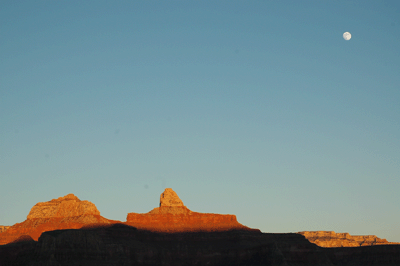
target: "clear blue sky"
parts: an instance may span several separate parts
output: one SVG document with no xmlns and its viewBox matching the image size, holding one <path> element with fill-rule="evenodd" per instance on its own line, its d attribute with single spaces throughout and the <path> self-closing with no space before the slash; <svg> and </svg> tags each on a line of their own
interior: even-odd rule
<svg viewBox="0 0 400 266">
<path fill-rule="evenodd" d="M 355 234 L 373 234 L 391 241 L 400 241 L 400 1 L 75 1 L 64 1 L 2 1 L 0 5 L 0 225 L 11 225 L 24 220 L 34 204 L 73 193 L 81 199 L 94 202 L 104 217 L 124 221 L 128 212 L 147 212 L 158 206 L 159 196 L 166 187 L 172 187 L 192 211 L 235 214 L 242 224 L 268 232 L 294 232 L 306 230 L 330 230 Z M 341 35 L 348 30 L 353 38 L 346 42 Z"/>
</svg>

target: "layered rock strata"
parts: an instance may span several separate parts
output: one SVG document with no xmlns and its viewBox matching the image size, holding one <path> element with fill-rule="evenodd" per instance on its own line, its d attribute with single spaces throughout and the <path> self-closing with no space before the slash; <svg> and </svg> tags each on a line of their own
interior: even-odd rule
<svg viewBox="0 0 400 266">
<path fill-rule="evenodd" d="M 374 235 L 359 235 L 353 236 L 348 233 L 336 233 L 333 231 L 304 231 L 299 233 L 307 238 L 311 242 L 321 247 L 357 247 L 364 246 L 383 245 L 400 244 L 396 242 L 389 242 L 385 239 L 381 239 Z"/>
<path fill-rule="evenodd" d="M 160 196 L 160 206 L 147 213 L 142 214 L 136 213 L 128 213 L 126 224 L 137 228 L 157 232 L 183 232 L 212 231 L 226 231 L 235 229 L 248 230 L 253 230 L 260 231 L 256 229 L 251 229 L 237 222 L 236 215 L 224 215 L 218 214 L 193 212 L 186 207 L 175 192 L 171 188 L 167 188 Z"/>
<path fill-rule="evenodd" d="M 15 224 L 0 234 L 0 245 L 12 242 L 24 236 L 28 236 L 37 241 L 39 237 L 43 232 L 59 229 L 77 229 L 90 224 L 108 224 L 113 222 L 103 217 L 102 217 L 94 204 L 88 201 L 82 201 L 73 194 L 68 194 L 68 195 L 46 202 L 41 202 L 33 206 L 26 219 L 24 222 Z"/>
</svg>

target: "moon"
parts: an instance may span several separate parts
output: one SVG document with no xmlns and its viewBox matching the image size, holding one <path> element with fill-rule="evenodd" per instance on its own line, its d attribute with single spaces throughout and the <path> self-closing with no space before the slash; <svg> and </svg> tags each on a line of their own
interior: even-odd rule
<svg viewBox="0 0 400 266">
<path fill-rule="evenodd" d="M 351 34 L 349 32 L 345 32 L 344 34 L 343 32 L 343 38 L 347 41 L 351 39 Z"/>
</svg>

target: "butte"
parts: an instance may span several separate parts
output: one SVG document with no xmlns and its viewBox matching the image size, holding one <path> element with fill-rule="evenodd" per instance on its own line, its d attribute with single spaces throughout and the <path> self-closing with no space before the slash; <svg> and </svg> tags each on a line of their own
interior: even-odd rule
<svg viewBox="0 0 400 266">
<path fill-rule="evenodd" d="M 147 213 L 140 214 L 138 213 L 128 213 L 126 224 L 141 229 L 156 232 L 168 232 L 172 233 L 177 232 L 211 232 L 237 230 L 243 230 L 260 231 L 257 229 L 251 229 L 239 223 L 238 222 L 235 215 L 227 215 L 208 213 L 193 212 L 186 207 L 176 193 L 170 188 L 166 188 L 164 192 L 160 196 L 160 205 Z"/>
<path fill-rule="evenodd" d="M 105 224 L 111 224 L 117 222 L 102 217 L 94 204 L 88 201 L 82 201 L 73 194 L 69 194 L 65 196 L 45 202 L 40 202 L 33 206 L 26 219 L 24 222 L 15 224 L 0 234 L 0 245 L 16 241 L 32 239 L 37 241 L 40 236 L 43 232 L 64 229 L 78 229 L 88 225 Z"/>
</svg>

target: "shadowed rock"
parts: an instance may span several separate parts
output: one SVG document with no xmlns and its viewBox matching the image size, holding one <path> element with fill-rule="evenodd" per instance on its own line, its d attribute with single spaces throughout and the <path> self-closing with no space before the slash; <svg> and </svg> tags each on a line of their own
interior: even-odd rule
<svg viewBox="0 0 400 266">
<path fill-rule="evenodd" d="M 329 249 L 320 247 L 309 242 L 303 235 L 291 233 L 285 234 L 271 234 L 245 230 L 233 230 L 217 232 L 156 233 L 138 229 L 124 224 L 111 224 L 90 228 L 80 229 L 56 230 L 43 233 L 37 242 L 33 241 L 22 241 L 0 246 L 0 265 L 17 265 L 30 266 L 53 265 L 71 266 L 76 265 L 96 266 L 101 265 L 179 266 L 190 265 L 224 266 L 228 265 L 243 266 L 267 265 L 272 266 L 356 266 L 360 265 L 377 266 L 391 266 L 400 265 L 400 245 L 390 245 L 338 248 Z"/>
</svg>

